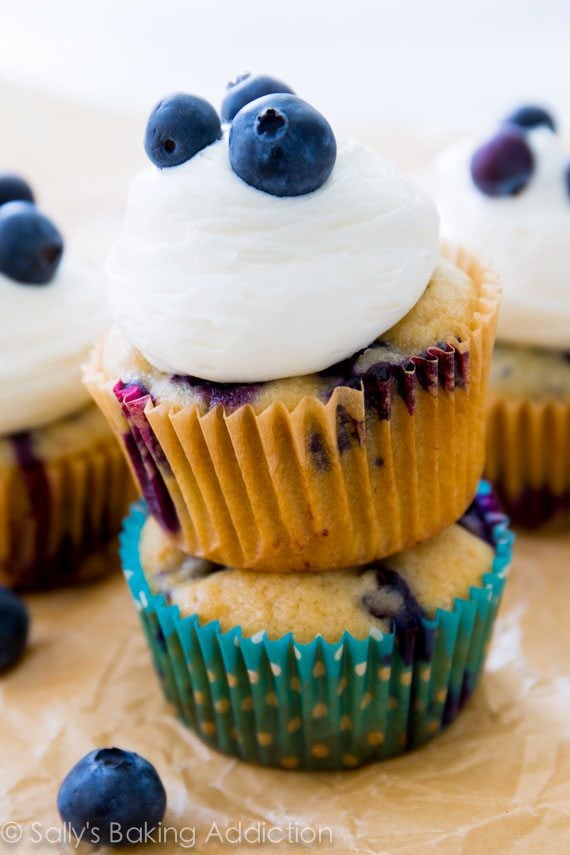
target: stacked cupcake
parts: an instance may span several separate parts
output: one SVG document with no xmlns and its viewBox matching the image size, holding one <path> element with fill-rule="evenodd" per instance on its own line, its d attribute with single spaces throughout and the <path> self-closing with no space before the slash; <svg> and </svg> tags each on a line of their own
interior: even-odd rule
<svg viewBox="0 0 570 855">
<path fill-rule="evenodd" d="M 484 400 L 499 298 L 495 277 L 474 258 L 458 250 L 439 257 L 438 215 L 432 203 L 390 163 L 351 139 L 338 144 L 326 119 L 277 80 L 246 75 L 229 88 L 222 109 L 223 127 L 214 109 L 200 98 L 179 94 L 163 100 L 150 116 L 145 143 L 152 166 L 137 177 L 110 269 L 116 324 L 93 354 L 85 382 L 120 438 L 145 500 L 127 519 L 121 544 L 124 566 L 165 693 L 183 720 L 212 746 L 251 761 L 288 768 L 349 768 L 420 745 L 454 718 L 478 681 L 510 558 L 511 537 L 487 485 L 478 485 L 484 457 Z"/>
<path fill-rule="evenodd" d="M 468 140 L 451 146 L 441 153 L 436 165 L 436 189 L 446 235 L 488 255 L 503 275 L 504 297 L 498 331 L 499 344 L 494 355 L 490 379 L 486 473 L 496 487 L 502 503 L 514 521 L 530 528 L 553 522 L 568 526 L 570 515 L 570 313 L 568 282 L 570 211 L 570 151 L 558 133 L 553 116 L 541 106 L 529 105 L 515 110 L 501 122 L 488 141 Z"/>
</svg>

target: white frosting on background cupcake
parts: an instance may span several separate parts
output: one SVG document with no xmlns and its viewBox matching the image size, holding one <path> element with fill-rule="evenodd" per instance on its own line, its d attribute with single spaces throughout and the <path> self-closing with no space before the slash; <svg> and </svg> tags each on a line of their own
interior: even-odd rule
<svg viewBox="0 0 570 855">
<path fill-rule="evenodd" d="M 526 135 L 535 159 L 535 170 L 526 188 L 516 196 L 498 198 L 484 195 L 473 183 L 470 172 L 471 157 L 483 140 L 471 140 L 446 148 L 436 160 L 433 191 L 442 217 L 442 233 L 445 238 L 455 241 L 486 257 L 502 276 L 503 298 L 499 318 L 498 336 L 501 341 L 555 349 L 570 349 L 570 195 L 566 187 L 564 175 L 570 156 L 559 137 L 547 128 L 537 128 Z"/>
<path fill-rule="evenodd" d="M 341 142 L 332 175 L 318 191 L 295 198 L 274 197 L 248 186 L 231 171 L 225 137 L 180 166 L 165 169 L 149 168 L 139 174 L 131 190 L 123 228 L 109 264 L 110 296 L 118 325 L 128 339 L 158 370 L 222 382 L 254 382 L 310 373 L 324 369 L 363 348 L 401 319 L 420 298 L 434 271 L 439 251 L 439 219 L 434 204 L 388 161 L 351 139 Z"/>
<path fill-rule="evenodd" d="M 90 396 L 81 382 L 81 365 L 97 335 L 104 329 L 108 316 L 103 278 L 68 259 L 65 254 L 52 282 L 41 286 L 22 284 L 0 274 L 0 436 L 37 428 L 75 411 L 88 402 Z"/>
</svg>

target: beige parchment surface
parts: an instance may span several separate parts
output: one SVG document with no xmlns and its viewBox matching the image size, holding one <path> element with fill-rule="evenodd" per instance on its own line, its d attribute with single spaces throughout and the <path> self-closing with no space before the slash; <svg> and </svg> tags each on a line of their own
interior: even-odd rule
<svg viewBox="0 0 570 855">
<path fill-rule="evenodd" d="M 209 834 L 215 822 L 222 837 L 241 821 L 242 833 L 257 822 L 286 831 L 288 821 L 321 834 L 321 842 L 305 850 L 371 853 L 560 853 L 570 852 L 570 535 L 544 537 L 520 536 L 483 683 L 461 717 L 446 734 L 414 754 L 356 771 L 336 774 L 293 773 L 254 768 L 212 752 L 174 720 L 158 689 L 136 615 L 120 573 L 89 588 L 28 598 L 32 619 L 31 645 L 21 665 L 0 679 L 0 836 L 7 821 L 21 824 L 22 841 L 12 845 L 0 841 L 0 853 L 50 853 L 75 851 L 75 843 L 48 842 L 62 832 L 55 805 L 60 781 L 79 758 L 95 747 L 114 745 L 138 751 L 155 764 L 166 786 L 169 804 L 165 824 L 185 833 L 186 846 L 196 839 L 192 851 L 208 853 L 304 851 L 301 844 L 236 845 Z M 117 226 L 130 176 L 142 163 L 142 122 L 103 115 L 0 85 L 0 107 L 7 122 L 0 134 L 0 168 L 18 168 L 33 180 L 44 209 L 55 216 L 68 238 L 68 248 L 101 259 Z M 382 134 L 384 151 L 409 165 L 413 147 L 407 137 L 400 145 L 394 135 Z M 172 842 L 143 850 L 171 853 L 185 850 Z M 426 156 L 426 150 L 414 149 L 413 157 Z M 334 844 L 327 844 L 330 827 Z"/>
<path fill-rule="evenodd" d="M 461 717 L 445 734 L 414 754 L 347 773 L 293 773 L 252 767 L 209 750 L 172 717 L 158 690 L 136 614 L 120 574 L 85 589 L 28 597 L 33 623 L 31 645 L 23 662 L 0 682 L 0 823 L 10 820 L 23 825 L 23 840 L 17 847 L 0 843 L 0 852 L 60 852 L 66 848 L 46 841 L 36 845 L 32 822 L 39 823 L 46 834 L 60 825 L 55 805 L 58 785 L 73 764 L 93 747 L 115 745 L 135 750 L 156 764 L 168 793 L 169 806 L 165 823 L 190 839 L 189 829 L 195 829 L 195 851 L 208 853 L 302 851 L 302 844 L 256 845 L 222 843 L 215 833 L 205 842 L 214 821 L 223 836 L 241 820 L 244 829 L 260 822 L 286 830 L 288 821 L 321 832 L 321 845 L 307 846 L 307 850 L 365 853 L 549 853 L 568 852 L 570 840 L 570 613 L 570 534 L 553 537 L 519 537 L 514 565 L 503 602 L 483 683 Z M 170 843 L 157 845 L 156 852 L 178 852 L 171 836 Z M 332 830 L 333 844 L 330 848 L 327 827 Z"/>
</svg>

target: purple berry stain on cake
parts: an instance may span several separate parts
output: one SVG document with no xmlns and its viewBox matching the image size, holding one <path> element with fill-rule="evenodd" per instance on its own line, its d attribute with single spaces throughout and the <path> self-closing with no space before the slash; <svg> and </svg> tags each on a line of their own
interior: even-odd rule
<svg viewBox="0 0 570 855">
<path fill-rule="evenodd" d="M 452 393 L 457 389 L 467 389 L 470 381 L 470 365 L 469 352 L 463 350 L 455 344 L 442 342 L 427 349 L 424 353 L 412 357 L 403 355 L 399 358 L 391 352 L 391 359 L 381 358 L 382 352 L 388 348 L 388 344 L 380 339 L 370 346 L 355 353 L 352 357 L 321 372 L 319 376 L 326 381 L 327 387 L 322 396 L 326 403 L 336 389 L 342 387 L 353 388 L 364 393 L 367 412 L 375 412 L 380 421 L 391 419 L 394 393 L 403 401 L 410 415 L 414 414 L 416 406 L 417 385 L 433 396 L 437 395 L 439 389 Z M 378 351 L 378 361 L 374 361 L 374 351 Z M 363 369 L 359 366 L 362 362 L 367 366 Z"/>
<path fill-rule="evenodd" d="M 380 620 L 390 621 L 391 629 L 395 635 L 403 661 L 407 666 L 411 666 L 415 660 L 431 661 L 435 638 L 434 631 L 425 624 L 428 615 L 417 600 L 401 574 L 395 569 L 370 563 L 362 568 L 362 573 L 372 569 L 376 572 L 377 589 L 363 597 L 362 606 L 372 615 Z M 494 548 L 496 544 L 494 533 L 497 525 L 504 525 L 506 519 L 494 493 L 478 494 L 469 508 L 458 522 L 475 536 L 488 543 Z"/>
<path fill-rule="evenodd" d="M 336 409 L 337 445 L 339 452 L 342 454 L 354 447 L 363 447 L 365 440 L 365 436 L 364 423 L 352 416 L 348 410 L 343 405 L 338 405 Z"/>
<path fill-rule="evenodd" d="M 328 472 L 332 469 L 331 455 L 330 451 L 322 434 L 317 431 L 309 433 L 307 447 L 316 469 L 322 472 Z"/>
<path fill-rule="evenodd" d="M 433 638 L 424 625 L 423 621 L 427 616 L 402 576 L 396 570 L 383 566 L 375 568 L 377 586 L 377 590 L 365 595 L 362 602 L 363 607 L 375 618 L 389 621 L 397 640 L 402 658 L 406 665 L 410 666 L 416 658 L 430 660 L 433 650 Z"/>
<path fill-rule="evenodd" d="M 179 531 L 180 525 L 175 507 L 165 484 L 165 478 L 173 478 L 170 466 L 153 432 L 144 412 L 147 404 L 153 400 L 150 394 L 141 384 L 126 385 L 120 380 L 113 389 L 130 429 L 124 436 L 125 445 L 140 487 L 152 513 L 167 531 L 174 533 Z"/>
<path fill-rule="evenodd" d="M 260 383 L 220 383 L 200 379 L 194 376 L 172 375 L 171 380 L 178 384 L 187 386 L 196 391 L 207 410 L 219 405 L 231 411 L 247 405 L 253 403 L 264 384 Z"/>
</svg>

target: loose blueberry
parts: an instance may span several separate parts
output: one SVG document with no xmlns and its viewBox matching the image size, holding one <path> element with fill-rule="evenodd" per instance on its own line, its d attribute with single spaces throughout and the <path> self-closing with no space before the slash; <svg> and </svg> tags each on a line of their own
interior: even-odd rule
<svg viewBox="0 0 570 855">
<path fill-rule="evenodd" d="M 518 195 L 527 185 L 534 170 L 534 158 L 523 132 L 513 127 L 506 127 L 476 151 L 471 160 L 471 176 L 478 189 L 486 195 L 497 197 Z"/>
<path fill-rule="evenodd" d="M 52 222 L 28 202 L 14 201 L 0 207 L 0 272 L 22 284 L 42 285 L 51 281 L 60 263 L 63 251 L 63 240 L 59 232 Z"/>
<path fill-rule="evenodd" d="M 82 839 L 94 844 L 114 845 L 138 842 L 145 839 L 143 835 L 146 830 L 150 834 L 164 818 L 166 807 L 166 793 L 155 768 L 147 761 L 135 753 L 115 748 L 94 750 L 80 760 L 63 781 L 58 794 L 57 805 L 61 819 Z"/>
<path fill-rule="evenodd" d="M 248 72 L 239 76 L 227 85 L 227 91 L 221 106 L 221 117 L 223 122 L 231 122 L 237 113 L 250 102 L 266 95 L 281 93 L 295 94 L 285 82 L 267 75 L 253 75 Z"/>
<path fill-rule="evenodd" d="M 203 98 L 185 93 L 177 93 L 162 100 L 155 106 L 149 118 L 146 129 L 144 145 L 147 156 L 156 166 L 163 168 L 176 166 L 189 160 L 200 151 L 222 137 L 220 120 L 213 106 Z"/>
<path fill-rule="evenodd" d="M 248 184 L 267 193 L 281 197 L 304 195 L 321 187 L 330 175 L 336 159 L 336 141 L 332 130 L 325 118 L 306 102 L 292 94 L 273 94 L 258 99 L 245 106 L 235 117 L 230 128 L 229 143 L 230 162 L 235 173 Z"/>
<path fill-rule="evenodd" d="M 534 105 L 525 105 L 520 107 L 504 119 L 504 124 L 516 125 L 527 130 L 536 128 L 542 126 L 546 126 L 556 133 L 556 124 L 551 114 L 542 107 Z"/>
<path fill-rule="evenodd" d="M 29 624 L 28 612 L 23 602 L 17 595 L 7 588 L 0 587 L 0 673 L 10 668 L 20 659 L 26 646 L 28 636 Z"/>
<path fill-rule="evenodd" d="M 18 175 L 7 173 L 0 173 L 0 206 L 12 201 L 19 200 L 26 201 L 32 203 L 35 201 L 33 193 L 30 187 L 26 181 Z"/>
</svg>

